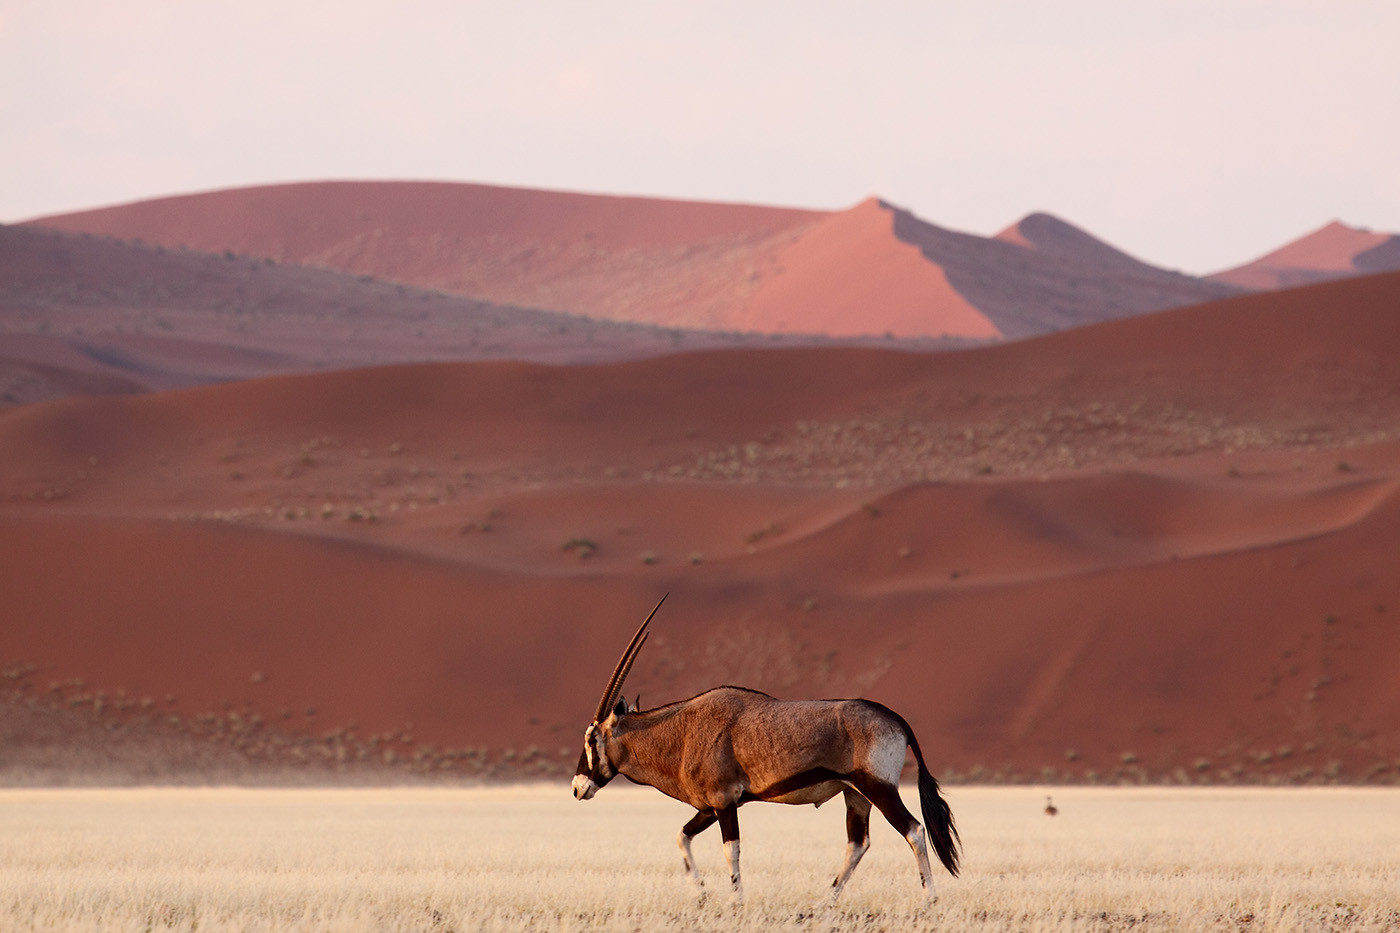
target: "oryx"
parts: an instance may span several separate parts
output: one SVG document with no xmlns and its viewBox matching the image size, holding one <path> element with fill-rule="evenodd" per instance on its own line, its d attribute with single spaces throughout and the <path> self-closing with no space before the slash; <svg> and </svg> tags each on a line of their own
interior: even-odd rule
<svg viewBox="0 0 1400 933">
<path fill-rule="evenodd" d="M 678 839 L 686 872 L 697 885 L 701 883 L 690 848 L 693 837 L 718 821 L 735 896 L 740 896 L 738 808 L 751 801 L 820 805 L 841 793 L 845 797 L 848 841 L 844 863 L 833 882 L 832 900 L 840 894 L 869 845 L 869 818 L 873 804 L 903 837 L 914 852 L 926 898 L 935 898 L 925 833 L 945 868 L 957 876 L 959 838 L 948 806 L 926 765 L 911 727 L 902 717 L 880 704 L 862 699 L 782 701 L 755 690 L 730 686 L 717 687 L 692 698 L 644 711 L 619 698 L 622 685 L 646 637 L 646 630 L 664 596 L 633 637 L 614 670 L 586 734 L 572 787 L 576 799 L 587 800 L 618 774 L 695 807 L 696 815 L 681 829 Z M 898 787 L 907 748 L 914 754 L 924 826 L 920 825 L 901 800 Z"/>
</svg>

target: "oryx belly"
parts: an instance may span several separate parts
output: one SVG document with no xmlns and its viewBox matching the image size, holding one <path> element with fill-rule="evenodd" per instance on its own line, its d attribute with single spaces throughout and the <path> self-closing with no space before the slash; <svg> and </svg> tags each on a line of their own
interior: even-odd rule
<svg viewBox="0 0 1400 933">
<path fill-rule="evenodd" d="M 758 799 L 767 802 L 773 802 L 787 804 L 808 804 L 819 805 L 831 799 L 845 790 L 848 786 L 845 782 L 831 781 L 826 781 L 812 785 L 788 791 L 780 792 L 773 795 L 759 795 Z"/>
</svg>

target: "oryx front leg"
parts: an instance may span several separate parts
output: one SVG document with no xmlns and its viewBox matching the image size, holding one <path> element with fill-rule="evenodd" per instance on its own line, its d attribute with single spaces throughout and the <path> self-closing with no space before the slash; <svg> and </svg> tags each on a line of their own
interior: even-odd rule
<svg viewBox="0 0 1400 933">
<path fill-rule="evenodd" d="M 732 890 L 736 903 L 743 901 L 739 859 L 740 854 L 739 835 L 737 816 L 737 805 L 730 805 L 715 812 L 720 825 L 726 859 L 730 869 Z"/>
<path fill-rule="evenodd" d="M 713 811 L 697 811 L 696 815 L 681 829 L 678 838 L 678 844 L 682 852 L 685 871 L 698 890 L 703 888 L 703 883 L 701 879 L 693 857 L 691 843 L 694 837 L 714 823 L 717 818 Z"/>
<path fill-rule="evenodd" d="M 871 810 L 871 802 L 854 790 L 848 789 L 843 793 L 847 809 L 846 821 L 848 840 L 843 866 L 833 882 L 831 897 L 833 903 L 837 900 L 869 846 L 869 817 Z"/>
</svg>

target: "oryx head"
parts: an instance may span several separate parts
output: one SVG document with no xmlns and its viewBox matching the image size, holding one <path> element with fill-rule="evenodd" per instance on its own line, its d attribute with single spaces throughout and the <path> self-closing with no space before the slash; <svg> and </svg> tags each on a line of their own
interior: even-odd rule
<svg viewBox="0 0 1400 933">
<path fill-rule="evenodd" d="M 646 628 L 667 596 L 663 596 L 639 628 L 621 657 L 606 687 L 592 722 L 585 731 L 583 748 L 572 784 L 575 799 L 588 800 L 618 772 L 607 756 L 607 743 L 619 719 L 634 710 L 620 696 L 622 687 L 629 671 L 647 636 Z"/>
</svg>

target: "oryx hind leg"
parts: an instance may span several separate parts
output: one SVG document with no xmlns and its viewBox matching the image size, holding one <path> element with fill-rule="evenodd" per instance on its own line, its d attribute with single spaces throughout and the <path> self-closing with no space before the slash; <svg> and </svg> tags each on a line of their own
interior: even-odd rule
<svg viewBox="0 0 1400 933">
<path fill-rule="evenodd" d="M 697 888 L 703 888 L 703 883 L 701 879 L 693 857 L 691 843 L 694 837 L 717 821 L 717 817 L 714 811 L 699 810 L 693 818 L 684 825 L 678 836 L 678 844 L 682 852 L 685 871 Z"/>
<path fill-rule="evenodd" d="M 899 792 L 898 783 L 890 783 L 868 776 L 854 775 L 851 782 L 881 813 L 906 840 L 915 856 L 925 896 L 930 900 L 936 899 L 924 828 L 905 806 Z"/>
<path fill-rule="evenodd" d="M 846 822 L 848 840 L 843 866 L 833 882 L 832 901 L 836 900 L 853 873 L 869 846 L 869 819 L 872 806 L 870 801 L 853 789 L 846 789 L 844 793 L 844 799 L 847 807 Z"/>
</svg>

